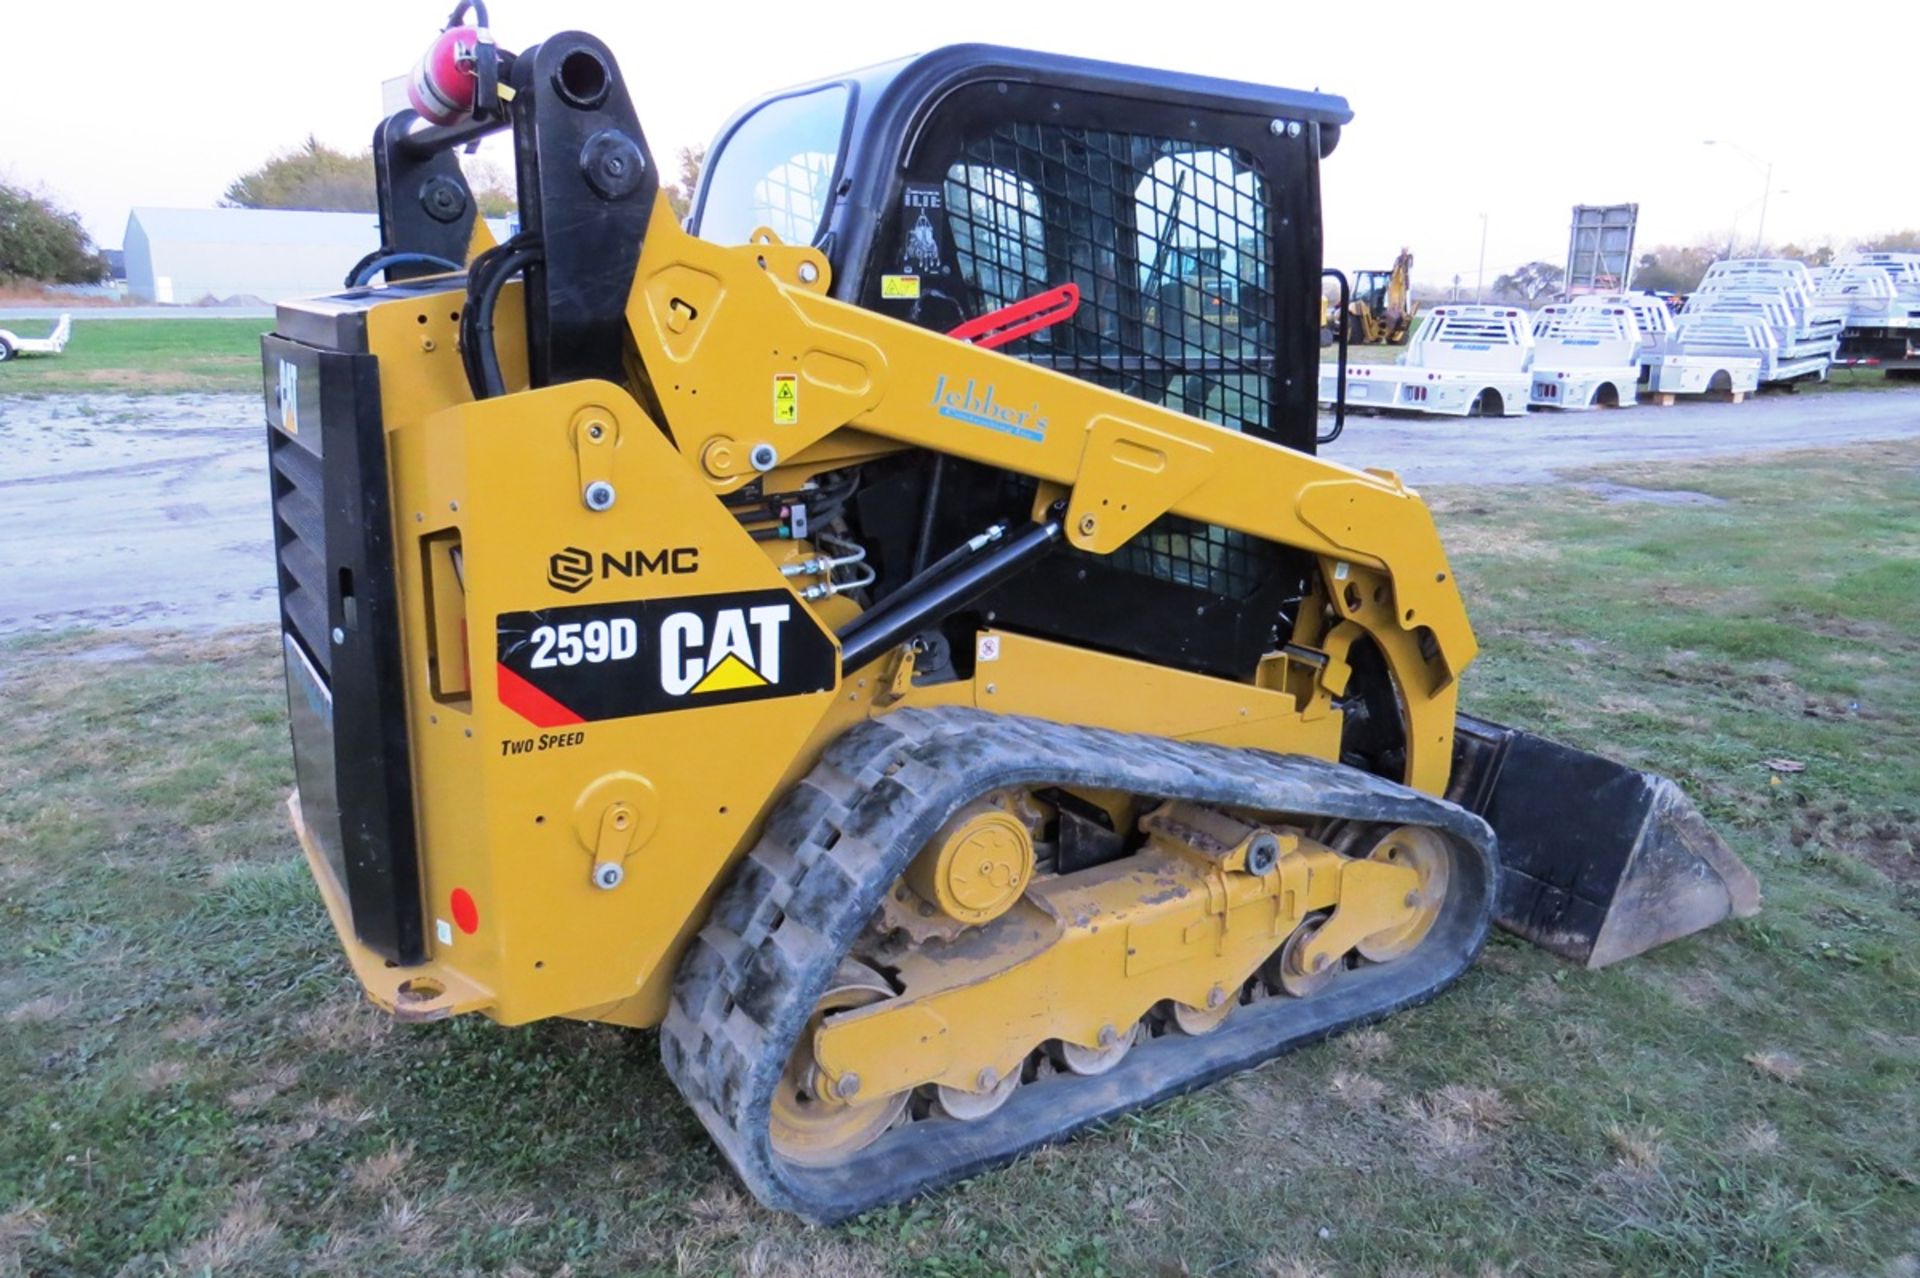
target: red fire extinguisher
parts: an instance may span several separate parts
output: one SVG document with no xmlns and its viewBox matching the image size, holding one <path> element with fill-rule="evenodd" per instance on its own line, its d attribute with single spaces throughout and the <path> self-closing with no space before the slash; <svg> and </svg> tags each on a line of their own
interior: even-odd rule
<svg viewBox="0 0 1920 1278">
<path fill-rule="evenodd" d="M 483 0 L 464 0 L 453 11 L 444 30 L 433 41 L 416 66 L 408 86 L 409 103 L 418 115 L 434 125 L 452 125 L 478 114 L 490 114 L 497 106 L 497 56 Z M 471 10 L 475 23 L 469 26 L 465 20 Z"/>
</svg>

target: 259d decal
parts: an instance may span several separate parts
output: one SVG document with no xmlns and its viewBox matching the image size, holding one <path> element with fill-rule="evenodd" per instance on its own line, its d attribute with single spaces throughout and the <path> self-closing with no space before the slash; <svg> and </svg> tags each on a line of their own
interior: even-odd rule
<svg viewBox="0 0 1920 1278">
<path fill-rule="evenodd" d="M 837 653 L 810 613 L 782 589 L 563 607 L 501 614 L 497 622 L 497 690 L 501 703 L 537 727 L 549 728 L 665 711 L 822 691 L 833 687 Z"/>
</svg>

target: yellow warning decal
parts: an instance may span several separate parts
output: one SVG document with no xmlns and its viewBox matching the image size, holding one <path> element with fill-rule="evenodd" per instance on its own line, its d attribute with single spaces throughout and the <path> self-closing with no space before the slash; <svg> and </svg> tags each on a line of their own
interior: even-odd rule
<svg viewBox="0 0 1920 1278">
<path fill-rule="evenodd" d="M 738 655 L 728 654 L 703 677 L 691 690 L 694 694 L 768 686 L 769 681 L 747 664 Z"/>
<path fill-rule="evenodd" d="M 773 423 L 778 424 L 795 424 L 798 419 L 798 406 L 797 402 L 798 374 L 782 373 L 773 376 Z"/>
<path fill-rule="evenodd" d="M 883 275 L 881 294 L 883 299 L 892 300 L 909 300 L 918 299 L 921 295 L 921 278 L 917 275 Z"/>
</svg>

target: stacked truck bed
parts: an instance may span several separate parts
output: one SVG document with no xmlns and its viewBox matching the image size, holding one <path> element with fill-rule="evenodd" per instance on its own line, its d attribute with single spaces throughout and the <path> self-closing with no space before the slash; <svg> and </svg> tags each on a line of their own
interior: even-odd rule
<svg viewBox="0 0 1920 1278">
<path fill-rule="evenodd" d="M 1892 372 L 1920 371 L 1920 253 L 1863 252 L 1844 256 L 1818 280 L 1818 300 L 1840 312 L 1844 320 L 1838 355 L 1843 363 L 1876 363 Z"/>
</svg>

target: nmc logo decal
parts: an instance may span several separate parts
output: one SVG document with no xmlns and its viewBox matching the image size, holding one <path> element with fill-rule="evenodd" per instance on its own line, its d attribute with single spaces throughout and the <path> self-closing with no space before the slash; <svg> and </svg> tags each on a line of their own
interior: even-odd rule
<svg viewBox="0 0 1920 1278">
<path fill-rule="evenodd" d="M 829 637 L 789 591 L 776 589 L 565 607 L 501 614 L 497 622 L 497 691 L 502 704 L 536 726 L 549 727 L 828 690 L 835 684 L 837 653 Z"/>
</svg>

